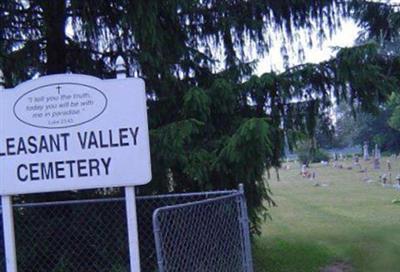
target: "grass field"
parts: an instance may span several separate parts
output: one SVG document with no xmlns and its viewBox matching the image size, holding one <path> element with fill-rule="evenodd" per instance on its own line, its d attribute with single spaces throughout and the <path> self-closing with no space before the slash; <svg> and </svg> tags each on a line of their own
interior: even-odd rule
<svg viewBox="0 0 400 272">
<path fill-rule="evenodd" d="M 317 179 L 313 181 L 299 176 L 300 169 L 299 165 L 291 164 L 290 170 L 280 170 L 281 181 L 272 178 L 270 185 L 278 206 L 270 209 L 272 220 L 268 220 L 264 225 L 261 237 L 257 238 L 253 252 L 256 271 L 281 272 L 306 272 L 319 271 L 323 267 L 336 262 L 342 262 L 351 265 L 355 271 L 366 272 L 400 272 L 400 204 L 392 204 L 392 200 L 400 197 L 400 192 L 393 189 L 384 188 L 378 183 L 379 175 L 386 171 L 386 159 L 382 159 L 382 170 L 373 171 L 370 164 L 361 162 L 362 166 L 370 169 L 368 174 L 375 183 L 366 183 L 363 179 L 367 175 L 355 169 L 340 169 L 316 164 L 311 166 L 311 171 L 315 171 Z M 392 160 L 392 171 L 393 177 L 400 173 L 400 160 Z M 325 186 L 313 186 L 316 181 Z M 351 161 L 344 162 L 344 166 L 351 165 Z"/>
</svg>

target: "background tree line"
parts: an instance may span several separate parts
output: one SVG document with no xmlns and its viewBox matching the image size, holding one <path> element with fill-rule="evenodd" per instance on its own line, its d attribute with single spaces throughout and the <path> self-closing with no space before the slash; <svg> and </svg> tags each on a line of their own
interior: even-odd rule
<svg viewBox="0 0 400 272">
<path fill-rule="evenodd" d="M 354 109 L 377 113 L 380 104 L 384 103 L 393 92 L 397 92 L 397 81 L 400 62 L 391 54 L 384 54 L 376 41 L 378 37 L 389 42 L 397 30 L 385 24 L 385 12 L 396 13 L 391 5 L 361 1 L 315 0 L 292 0 L 276 1 L 254 0 L 247 1 L 235 0 L 134 0 L 86 0 L 15 0 L 0 2 L 0 67 L 4 72 L 7 88 L 36 76 L 68 72 L 89 74 L 102 78 L 115 77 L 114 64 L 120 54 L 126 62 L 129 75 L 142 77 L 147 84 L 153 175 L 152 183 L 138 190 L 143 194 L 235 188 L 244 182 L 254 230 L 262 219 L 268 205 L 273 203 L 268 185 L 264 178 L 265 171 L 272 167 L 279 167 L 283 154 L 285 134 L 292 149 L 300 139 L 314 138 L 317 121 L 327 119 L 329 108 L 335 103 L 346 102 Z M 260 56 L 267 53 L 274 40 L 283 38 L 288 46 L 299 40 L 296 32 L 302 29 L 316 32 L 322 40 L 339 28 L 341 19 L 355 15 L 366 31 L 364 42 L 354 48 L 346 48 L 339 51 L 336 58 L 317 64 L 306 64 L 293 67 L 282 73 L 270 72 L 260 76 L 252 75 L 256 64 L 248 52 L 249 47 L 255 49 Z M 382 12 L 382 18 L 376 19 L 370 13 L 377 8 Z M 64 192 L 61 197 L 76 197 Z M 388 29 L 382 38 L 380 29 Z M 45 200 L 57 195 L 44 195 Z"/>
<path fill-rule="evenodd" d="M 396 87 L 384 103 L 380 103 L 378 109 L 371 111 L 364 111 L 356 107 L 355 108 L 345 103 L 341 103 L 336 109 L 336 120 L 334 127 L 331 119 L 319 121 L 316 135 L 318 146 L 326 149 L 333 148 L 340 148 L 358 145 L 361 146 L 367 141 L 371 149 L 377 144 L 384 152 L 391 153 L 396 153 L 400 152 L 400 97 Z M 387 58 L 392 59 L 392 64 L 399 61 L 400 48 L 399 37 L 400 20 L 399 6 L 390 2 L 378 1 L 373 2 L 365 1 L 356 1 L 351 4 L 355 7 L 353 16 L 358 20 L 359 24 L 363 29 L 356 42 L 358 45 L 375 44 L 379 54 Z M 389 69 L 397 83 L 398 77 L 397 67 L 390 65 Z"/>
</svg>

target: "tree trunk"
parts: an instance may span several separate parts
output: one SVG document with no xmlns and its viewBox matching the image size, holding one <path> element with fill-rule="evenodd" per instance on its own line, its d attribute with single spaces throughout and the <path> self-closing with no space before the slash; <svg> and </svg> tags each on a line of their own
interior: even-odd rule
<svg viewBox="0 0 400 272">
<path fill-rule="evenodd" d="M 46 55 L 47 59 L 46 66 L 46 73 L 48 74 L 65 73 L 67 69 L 66 64 L 66 43 L 65 45 L 66 37 L 65 31 L 66 25 L 66 4 L 65 0 L 47 0 L 43 1 L 41 5 L 43 10 L 44 27 L 45 31 L 44 35 L 46 42 Z"/>
</svg>

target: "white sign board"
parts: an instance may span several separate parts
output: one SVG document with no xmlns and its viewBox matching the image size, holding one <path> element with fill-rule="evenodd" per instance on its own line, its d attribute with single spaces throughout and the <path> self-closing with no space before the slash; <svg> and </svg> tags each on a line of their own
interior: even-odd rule
<svg viewBox="0 0 400 272">
<path fill-rule="evenodd" d="M 10 195 L 120 186 L 132 186 L 148 183 L 151 179 L 151 171 L 145 88 L 143 80 L 134 78 L 102 80 L 91 76 L 66 74 L 47 76 L 26 82 L 13 89 L 0 90 L 0 195 Z"/>
</svg>

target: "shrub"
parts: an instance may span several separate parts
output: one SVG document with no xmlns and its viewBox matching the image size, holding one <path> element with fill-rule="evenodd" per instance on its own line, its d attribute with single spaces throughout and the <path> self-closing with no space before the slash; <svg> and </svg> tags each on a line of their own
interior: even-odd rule
<svg viewBox="0 0 400 272">
<path fill-rule="evenodd" d="M 313 163 L 323 161 L 329 161 L 330 157 L 330 155 L 325 151 L 321 149 L 317 149 L 313 152 L 309 145 L 307 143 L 303 143 L 298 145 L 296 152 L 298 156 L 300 163 L 308 165 L 309 163 Z"/>
<path fill-rule="evenodd" d="M 317 149 L 312 159 L 312 162 L 329 161 L 330 157 L 330 155 L 325 151 L 321 149 Z"/>
</svg>

